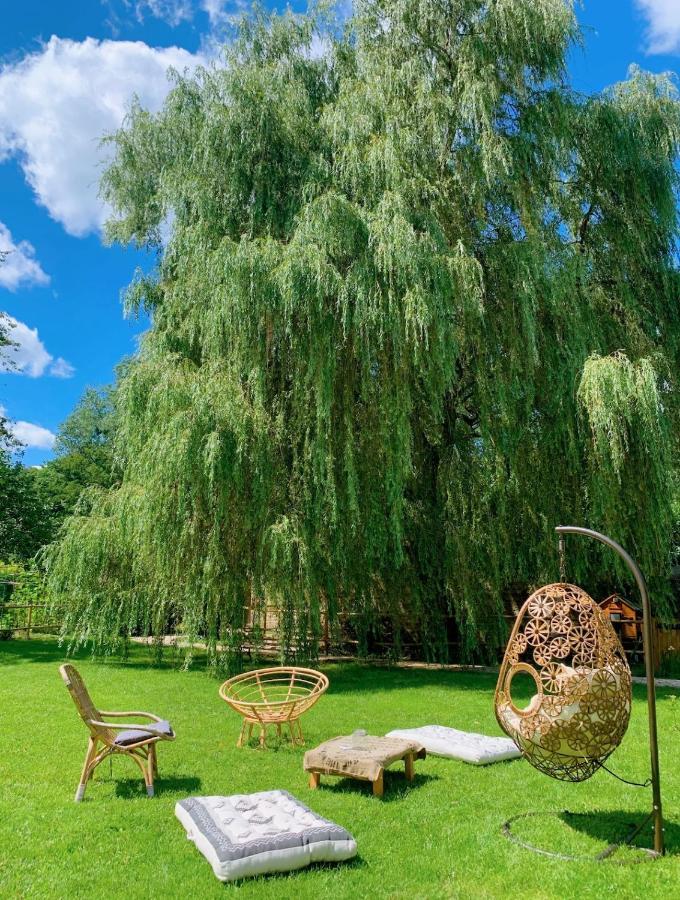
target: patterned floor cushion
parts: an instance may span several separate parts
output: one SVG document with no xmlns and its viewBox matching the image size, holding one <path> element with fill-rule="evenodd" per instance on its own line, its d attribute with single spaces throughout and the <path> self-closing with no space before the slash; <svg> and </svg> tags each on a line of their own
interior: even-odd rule
<svg viewBox="0 0 680 900">
<path fill-rule="evenodd" d="M 444 726 L 431 725 L 410 729 L 399 729 L 389 732 L 387 736 L 410 739 L 420 741 L 426 749 L 428 754 L 461 760 L 475 765 L 484 765 L 504 760 L 513 759 L 521 756 L 520 751 L 512 740 L 508 738 L 494 737 L 462 731 Z"/>
<path fill-rule="evenodd" d="M 192 797 L 176 803 L 175 812 L 191 840 L 210 863 L 217 878 L 225 882 L 266 873 L 283 872 L 301 868 L 313 862 L 342 861 L 355 856 L 357 851 L 355 840 L 345 829 L 317 815 L 286 791 L 276 790 L 244 795 Z"/>
</svg>

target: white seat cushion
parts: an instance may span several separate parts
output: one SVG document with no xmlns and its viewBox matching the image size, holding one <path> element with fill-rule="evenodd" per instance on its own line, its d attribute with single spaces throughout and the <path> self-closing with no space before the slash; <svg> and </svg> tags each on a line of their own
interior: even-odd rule
<svg viewBox="0 0 680 900">
<path fill-rule="evenodd" d="M 496 762 L 521 757 L 521 752 L 510 738 L 492 737 L 436 725 L 429 725 L 410 729 L 398 729 L 389 732 L 387 736 L 418 740 L 426 749 L 428 754 L 461 760 L 475 765 L 484 765 Z"/>
<path fill-rule="evenodd" d="M 301 868 L 313 862 L 340 861 L 356 856 L 357 849 L 355 840 L 345 829 L 317 815 L 286 791 L 276 790 L 244 795 L 192 797 L 176 803 L 175 813 L 187 832 L 187 836 L 210 863 L 217 878 L 224 882 L 266 873 L 283 872 Z"/>
</svg>

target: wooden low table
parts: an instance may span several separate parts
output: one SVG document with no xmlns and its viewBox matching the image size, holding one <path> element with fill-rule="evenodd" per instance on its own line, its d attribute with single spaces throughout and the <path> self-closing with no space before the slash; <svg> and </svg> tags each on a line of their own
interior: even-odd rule
<svg viewBox="0 0 680 900">
<path fill-rule="evenodd" d="M 356 734 L 332 739 L 305 753 L 303 765 L 305 771 L 310 773 L 309 785 L 313 790 L 319 787 L 321 775 L 352 778 L 372 782 L 374 796 L 382 796 L 384 791 L 384 770 L 397 761 L 404 760 L 406 779 L 412 782 L 414 778 L 414 759 L 425 758 L 426 750 L 419 742 L 405 739 Z"/>
</svg>

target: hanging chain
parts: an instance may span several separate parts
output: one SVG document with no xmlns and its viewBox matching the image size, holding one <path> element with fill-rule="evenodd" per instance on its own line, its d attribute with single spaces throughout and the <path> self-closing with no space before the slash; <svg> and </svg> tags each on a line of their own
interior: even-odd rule
<svg viewBox="0 0 680 900">
<path fill-rule="evenodd" d="M 565 541 L 563 536 L 560 536 L 558 541 L 559 563 L 559 577 L 561 583 L 566 583 L 566 571 L 565 548 Z"/>
</svg>

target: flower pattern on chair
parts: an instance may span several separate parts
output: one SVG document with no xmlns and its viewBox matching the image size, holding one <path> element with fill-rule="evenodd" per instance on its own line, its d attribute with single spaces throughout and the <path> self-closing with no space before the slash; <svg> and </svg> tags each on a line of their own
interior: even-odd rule
<svg viewBox="0 0 680 900">
<path fill-rule="evenodd" d="M 518 614 L 502 664 L 495 696 L 496 717 L 501 727 L 515 742 L 526 759 L 539 770 L 559 780 L 582 781 L 590 777 L 621 742 L 627 728 L 631 710 L 631 674 L 621 644 L 609 620 L 586 592 L 574 585 L 559 583 L 542 587 L 529 597 Z M 512 680 L 520 672 L 534 678 L 537 692 L 525 708 L 518 707 L 512 700 Z"/>
</svg>

